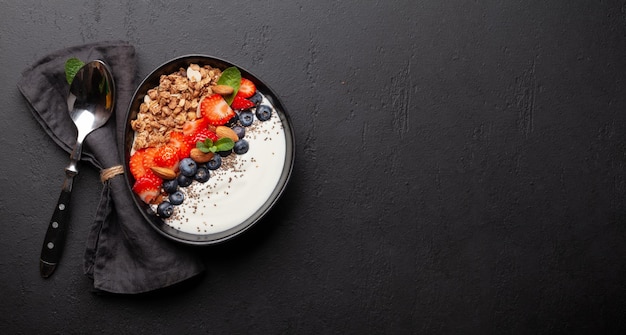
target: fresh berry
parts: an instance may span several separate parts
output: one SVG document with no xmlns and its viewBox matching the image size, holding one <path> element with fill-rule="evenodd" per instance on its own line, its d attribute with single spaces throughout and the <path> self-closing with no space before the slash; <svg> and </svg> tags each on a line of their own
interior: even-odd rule
<svg viewBox="0 0 626 335">
<path fill-rule="evenodd" d="M 251 97 L 247 99 L 256 105 L 257 105 L 261 103 L 263 99 L 263 97 L 259 91 L 256 91 L 252 97 Z"/>
<path fill-rule="evenodd" d="M 187 136 L 191 136 L 197 132 L 201 129 L 207 128 L 209 124 L 209 119 L 202 117 L 197 119 L 193 120 L 186 121 L 184 125 L 183 126 L 183 134 Z"/>
<path fill-rule="evenodd" d="M 229 156 L 233 151 L 232 149 L 228 149 L 230 150 L 223 151 L 219 151 L 217 152 L 220 156 L 225 157 Z"/>
<path fill-rule="evenodd" d="M 169 194 L 176 192 L 178 188 L 178 183 L 177 179 L 172 179 L 170 180 L 164 180 L 162 186 L 163 190 Z"/>
<path fill-rule="evenodd" d="M 144 202 L 149 204 L 154 202 L 158 197 L 160 193 L 160 187 L 162 183 L 161 179 L 153 175 L 148 175 L 138 179 L 134 184 L 132 188 L 134 193 L 138 195 Z"/>
<path fill-rule="evenodd" d="M 179 161 L 178 150 L 176 147 L 169 145 L 165 145 L 156 149 L 154 156 L 154 162 L 155 166 L 163 167 L 175 170 L 177 166 Z"/>
<path fill-rule="evenodd" d="M 204 183 L 209 180 L 210 176 L 208 169 L 206 167 L 202 166 L 203 167 L 198 167 L 196 174 L 194 176 L 194 180 L 195 180 L 201 183 Z"/>
<path fill-rule="evenodd" d="M 170 132 L 170 138 L 168 144 L 178 149 L 178 154 L 179 158 L 188 157 L 191 149 L 196 146 L 191 146 L 188 142 L 186 136 L 181 132 Z"/>
<path fill-rule="evenodd" d="M 246 111 L 242 111 L 239 115 L 239 120 L 241 125 L 245 127 L 251 126 L 254 121 L 254 115 L 251 111 L 247 110 Z"/>
<path fill-rule="evenodd" d="M 238 95 L 236 95 L 233 100 L 231 104 L 231 108 L 238 110 L 242 110 L 249 109 L 255 106 L 255 104 L 251 101 Z"/>
<path fill-rule="evenodd" d="M 168 201 L 164 201 L 159 204 L 157 208 L 157 215 L 163 218 L 169 218 L 173 213 L 174 209 L 173 205 L 169 202 Z"/>
<path fill-rule="evenodd" d="M 177 176 L 177 180 L 179 187 L 186 187 L 192 184 L 194 178 L 186 176 L 182 174 L 180 174 Z"/>
<path fill-rule="evenodd" d="M 156 166 L 156 165 L 154 161 L 157 148 L 153 147 L 147 147 L 145 151 L 143 158 L 143 165 L 146 170 L 150 170 L 151 173 L 151 167 Z"/>
<path fill-rule="evenodd" d="M 214 142 L 218 140 L 218 138 L 215 132 L 213 132 L 206 128 L 198 130 L 196 133 L 195 132 L 192 136 L 188 137 L 188 142 L 192 147 L 196 147 L 196 143 L 199 142 L 203 142 L 208 138 L 210 138 L 212 142 Z"/>
<path fill-rule="evenodd" d="M 236 114 L 224 125 L 231 127 L 235 125 L 236 125 L 239 120 L 239 118 L 238 114 Z"/>
<path fill-rule="evenodd" d="M 272 109 L 270 106 L 266 105 L 261 105 L 256 108 L 256 112 L 255 113 L 257 118 L 261 121 L 266 121 L 270 119 L 272 114 Z"/>
<path fill-rule="evenodd" d="M 151 147 L 138 150 L 133 154 L 129 160 L 129 169 L 135 180 L 137 180 L 145 176 L 154 176 L 154 174 L 150 168 L 155 165 L 153 161 L 156 148 Z"/>
<path fill-rule="evenodd" d="M 198 107 L 200 109 L 202 116 L 208 120 L 208 123 L 216 126 L 223 125 L 231 119 L 235 114 L 235 113 L 221 95 L 217 94 L 202 98 Z"/>
<path fill-rule="evenodd" d="M 197 170 L 197 164 L 193 159 L 189 158 L 184 158 L 184 159 L 180 161 L 179 167 L 180 171 L 181 174 L 187 177 L 193 177 L 195 174 Z"/>
<path fill-rule="evenodd" d="M 243 139 L 242 139 L 234 143 L 233 152 L 234 152 L 239 155 L 241 155 L 247 153 L 249 149 L 249 144 L 247 140 Z"/>
<path fill-rule="evenodd" d="M 185 196 L 184 195 L 181 191 L 177 191 L 169 195 L 169 202 L 173 205 L 179 205 L 183 203 L 184 201 Z"/>
<path fill-rule="evenodd" d="M 213 156 L 206 164 L 208 169 L 210 170 L 214 170 L 218 169 L 221 165 L 222 161 L 222 159 L 220 155 L 213 155 Z"/>
<path fill-rule="evenodd" d="M 131 173 L 136 180 L 144 176 L 148 173 L 149 169 L 145 169 L 143 165 L 143 160 L 146 150 L 144 149 L 140 149 L 135 152 L 130 158 L 129 163 L 129 168 Z"/>
<path fill-rule="evenodd" d="M 240 86 L 238 91 L 237 94 L 238 95 L 244 98 L 249 98 L 253 96 L 256 91 L 256 87 L 253 82 L 246 78 L 242 78 Z"/>
<path fill-rule="evenodd" d="M 235 133 L 239 139 L 241 139 L 245 137 L 245 128 L 241 126 L 233 126 L 232 129 Z"/>
<path fill-rule="evenodd" d="M 137 179 L 144 175 L 145 175 L 146 171 L 143 167 L 142 160 L 143 162 L 143 156 L 142 158 L 143 151 L 140 150 L 135 152 L 131 156 L 129 160 L 129 168 L 131 173 L 135 179 Z"/>
</svg>

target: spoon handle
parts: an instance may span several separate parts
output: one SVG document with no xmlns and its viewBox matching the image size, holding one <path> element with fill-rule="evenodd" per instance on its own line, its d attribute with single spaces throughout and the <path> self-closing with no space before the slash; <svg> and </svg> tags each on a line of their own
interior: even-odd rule
<svg viewBox="0 0 626 335">
<path fill-rule="evenodd" d="M 66 170 L 66 178 L 54 212 L 50 221 L 48 227 L 43 244 L 40 259 L 40 273 L 42 277 L 47 278 L 54 272 L 62 254 L 69 223 L 69 212 L 73 179 L 76 173 L 72 171 Z"/>
</svg>

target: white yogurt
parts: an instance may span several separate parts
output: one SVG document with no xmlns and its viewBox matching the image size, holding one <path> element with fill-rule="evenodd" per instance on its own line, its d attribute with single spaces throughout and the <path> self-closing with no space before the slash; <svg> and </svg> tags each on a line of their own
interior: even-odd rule
<svg viewBox="0 0 626 335">
<path fill-rule="evenodd" d="M 171 217 L 163 220 L 167 225 L 186 233 L 201 235 L 218 233 L 232 228 L 243 222 L 254 214 L 270 197 L 281 177 L 285 163 L 286 149 L 286 139 L 284 129 L 279 116 L 273 107 L 271 119 L 263 122 L 255 119 L 253 125 L 246 127 L 245 139 L 249 142 L 249 151 L 242 155 L 233 154 L 222 158 L 222 166 L 216 170 L 209 170 L 210 178 L 206 183 L 193 182 L 189 187 L 179 187 L 186 197 L 182 205 L 174 206 L 174 213 Z M 271 105 L 268 100 L 264 98 L 263 104 Z M 156 212 L 156 205 L 151 206 Z"/>
</svg>

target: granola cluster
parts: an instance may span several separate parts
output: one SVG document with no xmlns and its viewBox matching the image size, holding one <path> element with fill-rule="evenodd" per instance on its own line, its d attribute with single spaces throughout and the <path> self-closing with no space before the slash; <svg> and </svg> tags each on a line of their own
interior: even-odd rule
<svg viewBox="0 0 626 335">
<path fill-rule="evenodd" d="M 136 119 L 131 121 L 131 127 L 136 133 L 133 149 L 137 150 L 148 147 L 155 147 L 168 142 L 171 131 L 182 131 L 185 122 L 194 120 L 199 117 L 197 110 L 201 97 L 212 94 L 212 87 L 215 86 L 221 74 L 221 70 L 207 65 L 201 66 L 192 63 L 187 69 L 181 68 L 176 72 L 168 75 L 162 75 L 158 86 L 149 90 L 140 106 Z"/>
</svg>

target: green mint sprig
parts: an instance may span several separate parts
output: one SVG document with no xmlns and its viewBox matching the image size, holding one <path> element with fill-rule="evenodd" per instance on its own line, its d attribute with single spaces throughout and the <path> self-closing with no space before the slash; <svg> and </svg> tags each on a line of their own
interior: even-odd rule
<svg viewBox="0 0 626 335">
<path fill-rule="evenodd" d="M 231 150 L 234 146 L 234 141 L 229 138 L 226 137 L 218 139 L 214 144 L 210 138 L 206 138 L 204 142 L 200 141 L 196 143 L 196 147 L 205 153 L 210 153 L 208 152 L 215 153 L 221 151 L 226 151 Z"/>
<path fill-rule="evenodd" d="M 75 76 L 79 69 L 85 65 L 85 63 L 79 59 L 74 57 L 73 57 L 66 60 L 65 65 L 65 74 L 67 82 L 71 85 L 72 82 Z"/>
<path fill-rule="evenodd" d="M 229 95 L 224 97 L 229 106 L 231 105 L 239 89 L 241 82 L 241 74 L 238 68 L 234 67 L 229 67 L 224 70 L 221 75 L 217 82 L 218 85 L 227 85 L 233 87 L 233 92 Z"/>
</svg>

